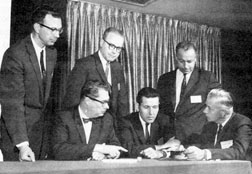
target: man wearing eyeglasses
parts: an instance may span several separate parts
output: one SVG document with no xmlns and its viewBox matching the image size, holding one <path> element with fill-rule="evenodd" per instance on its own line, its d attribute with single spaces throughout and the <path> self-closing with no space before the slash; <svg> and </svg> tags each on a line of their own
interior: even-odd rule
<svg viewBox="0 0 252 174">
<path fill-rule="evenodd" d="M 35 10 L 32 16 L 32 30 L 31 34 L 19 42 L 10 47 L 4 54 L 1 71 L 0 84 L 0 98 L 2 106 L 2 124 L 1 128 L 2 138 L 1 147 L 5 161 L 13 160 L 28 161 L 32 161 L 45 159 L 47 156 L 47 134 L 48 126 L 46 115 L 46 107 L 49 96 L 53 72 L 57 56 L 57 51 L 52 47 L 63 31 L 61 16 L 53 8 L 46 6 L 41 6 Z"/>
<path fill-rule="evenodd" d="M 109 107 L 109 98 L 110 85 L 97 81 L 88 81 L 85 85 L 81 92 L 81 100 L 78 106 L 75 107 L 68 110 L 62 111 L 59 114 L 58 121 L 57 119 L 53 137 L 54 141 L 53 142 L 54 147 L 53 147 L 55 158 L 58 160 L 100 160 L 108 158 L 114 159 L 119 157 L 122 151 L 127 152 L 127 150 L 120 146 L 120 143 L 115 134 L 113 126 L 113 119 L 109 112 L 106 112 Z"/>
<path fill-rule="evenodd" d="M 90 55 L 87 57 L 77 60 L 75 66 L 72 71 L 69 77 L 67 84 L 66 93 L 63 102 L 63 108 L 70 108 L 75 106 L 79 104 L 80 98 L 81 88 L 85 85 L 88 80 L 98 80 L 105 83 L 109 84 L 111 87 L 111 95 L 110 110 L 113 115 L 114 119 L 114 124 L 117 128 L 117 119 L 128 114 L 128 101 L 127 90 L 125 84 L 125 80 L 123 71 L 121 66 L 119 62 L 115 61 L 120 54 L 123 48 L 124 41 L 124 37 L 122 31 L 114 28 L 107 28 L 104 33 L 102 38 L 100 41 L 100 49 L 92 55 Z"/>
</svg>

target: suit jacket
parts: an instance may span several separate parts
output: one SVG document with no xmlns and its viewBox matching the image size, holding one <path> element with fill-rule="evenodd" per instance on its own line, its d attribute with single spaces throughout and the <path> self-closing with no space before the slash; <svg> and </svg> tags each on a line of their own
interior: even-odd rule
<svg viewBox="0 0 252 174">
<path fill-rule="evenodd" d="M 179 103 L 177 107 L 175 114 L 174 111 L 176 99 L 176 70 L 165 74 L 161 75 L 158 81 L 157 88 L 161 96 L 160 101 L 160 112 L 171 116 L 173 124 L 174 124 L 176 132 L 176 138 L 183 140 L 191 134 L 194 133 L 200 133 L 204 124 L 207 122 L 206 118 L 203 112 L 207 95 L 211 89 L 222 87 L 217 81 L 214 76 L 211 72 L 202 70 L 195 67 L 187 84 L 183 98 Z M 191 102 L 191 96 L 197 96 L 201 98 L 201 101 L 195 103 Z"/>
<path fill-rule="evenodd" d="M 212 159 L 235 160 L 251 160 L 252 148 L 251 144 L 252 136 L 252 123 L 250 119 L 242 115 L 234 113 L 230 119 L 222 129 L 217 139 L 216 145 L 214 147 L 214 142 L 217 129 L 217 124 L 213 122 L 210 122 L 205 125 L 201 134 L 199 135 L 191 135 L 183 144 L 194 144 L 200 148 L 205 149 L 209 149 L 212 154 Z M 224 142 L 229 142 L 231 146 L 228 148 L 223 149 L 221 145 Z"/>
<path fill-rule="evenodd" d="M 44 87 L 42 83 L 42 77 L 37 57 L 29 34 L 29 36 L 10 47 L 4 54 L 1 70 L 0 83 L 0 99 L 2 106 L 2 127 L 1 125 L 2 139 L 1 146 L 5 160 L 18 160 L 18 153 L 13 152 L 15 145 L 25 141 L 29 142 L 32 149 L 35 153 L 36 159 L 43 159 L 44 154 L 41 153 L 45 150 L 41 150 L 43 141 L 43 134 L 46 120 L 44 116 L 47 101 L 50 93 L 51 81 L 56 60 L 57 54 L 56 50 L 52 48 L 46 48 L 46 82 L 45 93 L 44 91 Z"/>
<path fill-rule="evenodd" d="M 120 123 L 121 133 L 120 139 L 121 143 L 124 148 L 128 149 L 129 157 L 135 157 L 139 156 L 141 151 L 149 147 L 151 147 L 155 149 L 153 145 L 158 145 L 159 140 L 163 138 L 164 143 L 165 142 L 174 135 L 174 132 L 169 122 L 169 117 L 166 115 L 162 114 L 158 114 L 158 115 L 155 120 L 151 125 L 150 136 L 150 144 L 147 144 L 146 141 L 140 119 L 139 118 L 139 112 L 135 112 L 123 118 L 122 119 Z"/>
<path fill-rule="evenodd" d="M 94 53 L 94 54 L 84 58 L 77 60 L 75 66 L 72 71 L 69 77 L 67 84 L 66 93 L 63 102 L 63 107 L 68 108 L 76 106 L 80 103 L 80 96 L 82 88 L 88 80 L 98 80 L 102 82 L 107 83 L 107 79 L 99 57 L 98 52 Z M 128 96 L 125 84 L 125 80 L 121 65 L 115 61 L 110 63 L 111 69 L 111 77 L 112 81 L 111 92 L 111 98 L 110 96 L 111 101 L 110 108 L 114 114 L 118 117 L 124 116 L 128 114 Z"/>
<path fill-rule="evenodd" d="M 105 143 L 109 145 L 121 145 L 115 134 L 113 126 L 113 120 L 111 115 L 107 111 L 104 116 L 98 118 L 93 121 L 92 126 L 89 142 L 87 145 L 86 139 L 84 130 L 77 107 L 67 111 L 63 111 L 59 113 L 59 116 L 57 120 L 53 136 L 53 149 L 56 160 L 84 160 L 92 156 L 93 149 L 96 144 L 101 144 Z"/>
</svg>

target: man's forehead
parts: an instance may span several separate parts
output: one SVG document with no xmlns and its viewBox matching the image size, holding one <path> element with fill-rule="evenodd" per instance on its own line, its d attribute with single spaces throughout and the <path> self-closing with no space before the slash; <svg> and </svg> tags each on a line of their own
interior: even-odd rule
<svg viewBox="0 0 252 174">
<path fill-rule="evenodd" d="M 102 88 L 98 88 L 98 98 L 105 98 L 105 99 L 109 98 L 109 94 L 107 90 L 106 92 L 106 90 Z"/>
</svg>

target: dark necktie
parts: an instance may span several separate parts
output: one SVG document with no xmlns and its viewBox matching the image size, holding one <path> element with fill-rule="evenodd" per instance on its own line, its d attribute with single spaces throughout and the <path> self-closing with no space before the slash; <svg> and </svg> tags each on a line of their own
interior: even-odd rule
<svg viewBox="0 0 252 174">
<path fill-rule="evenodd" d="M 40 54 L 40 64 L 42 76 L 43 80 L 44 79 L 46 75 L 46 69 L 45 71 L 44 61 L 43 56 L 44 58 L 43 54 L 44 56 L 43 52 L 44 53 L 43 49 Z"/>
<path fill-rule="evenodd" d="M 150 144 L 150 136 L 148 128 L 149 123 L 146 123 L 145 125 L 146 137 L 145 136 L 146 140 L 146 144 Z"/>
<path fill-rule="evenodd" d="M 221 124 L 218 124 L 218 127 L 216 133 L 214 146 L 215 145 L 217 144 L 217 141 L 221 132 L 223 127 L 222 126 Z"/>
<path fill-rule="evenodd" d="M 184 95 L 186 87 L 186 74 L 184 74 L 184 76 L 181 87 L 180 100 L 181 100 Z"/>
</svg>

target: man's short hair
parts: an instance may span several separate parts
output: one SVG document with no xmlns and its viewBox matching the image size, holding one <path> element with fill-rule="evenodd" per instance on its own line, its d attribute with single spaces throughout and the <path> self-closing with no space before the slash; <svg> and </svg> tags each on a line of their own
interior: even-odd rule
<svg viewBox="0 0 252 174">
<path fill-rule="evenodd" d="M 94 97 L 96 98 L 99 97 L 99 89 L 103 89 L 109 93 L 110 93 L 110 86 L 108 84 L 101 82 L 97 80 L 91 80 L 87 82 L 84 86 L 81 91 L 81 98 L 82 100 L 85 96 L 89 96 Z"/>
<path fill-rule="evenodd" d="M 209 93 L 207 97 L 207 100 L 212 98 L 216 98 L 220 104 L 226 106 L 228 108 L 233 108 L 233 100 L 231 95 L 232 94 L 228 92 L 223 89 L 219 88 L 215 89 L 212 89 Z"/>
<path fill-rule="evenodd" d="M 143 88 L 139 91 L 137 96 L 136 99 L 137 103 L 140 105 L 142 102 L 142 98 L 144 97 L 149 98 L 153 98 L 157 97 L 160 98 L 160 96 L 157 90 L 153 88 L 149 87 L 145 87 Z"/>
<path fill-rule="evenodd" d="M 114 33 L 118 34 L 123 37 L 124 37 L 123 33 L 124 32 L 120 30 L 113 27 L 110 27 L 106 29 L 103 34 L 102 38 L 105 39 L 106 39 L 109 33 Z"/>
<path fill-rule="evenodd" d="M 37 8 L 36 8 L 32 14 L 32 18 L 31 20 L 32 24 L 39 23 L 43 23 L 43 21 L 45 17 L 47 14 L 51 14 L 52 16 L 56 18 L 60 18 L 60 19 L 62 18 L 59 12 L 54 8 L 50 6 L 46 5 L 43 5 L 41 6 Z"/>
<path fill-rule="evenodd" d="M 178 54 L 179 49 L 182 49 L 186 51 L 192 48 L 194 49 L 197 54 L 197 49 L 193 43 L 194 42 L 188 41 L 183 41 L 179 43 L 178 43 L 176 47 L 176 54 Z"/>
</svg>

